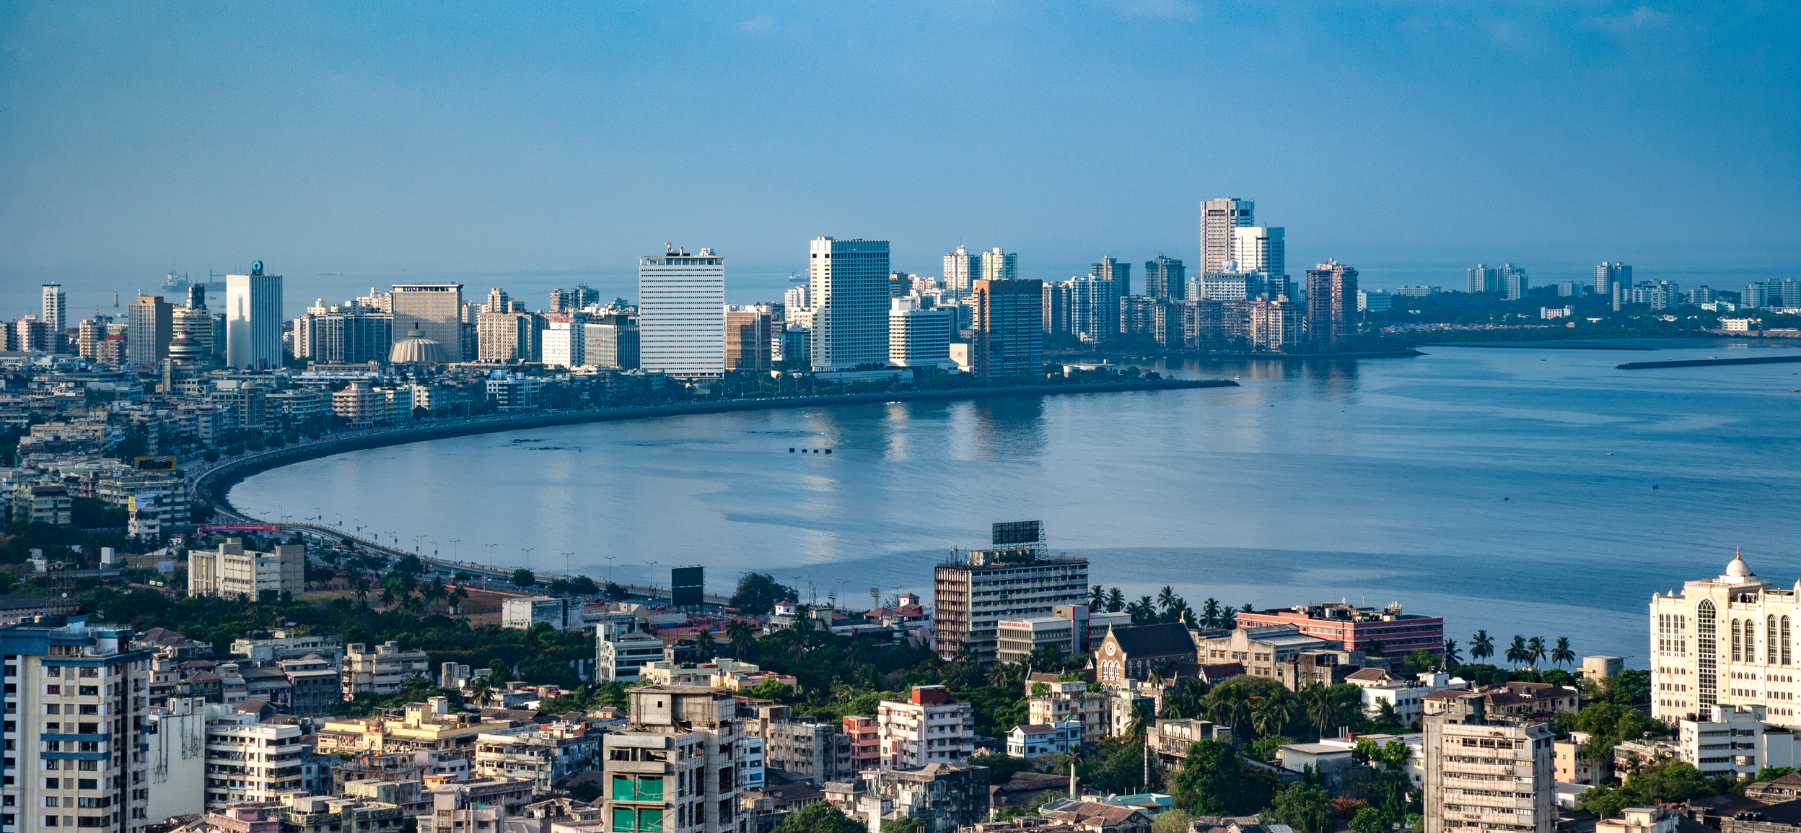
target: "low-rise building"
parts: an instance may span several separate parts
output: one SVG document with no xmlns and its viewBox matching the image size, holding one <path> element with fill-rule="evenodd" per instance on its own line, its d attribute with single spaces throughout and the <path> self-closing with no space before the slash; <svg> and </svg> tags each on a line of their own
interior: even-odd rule
<svg viewBox="0 0 1801 833">
<path fill-rule="evenodd" d="M 1108 693 L 1101 691 L 1089 691 L 1087 680 L 1029 680 L 1025 683 L 1029 695 L 1028 706 L 1028 721 L 1035 724 L 1053 723 L 1075 718 L 1082 723 L 1084 738 L 1091 743 L 1110 735 L 1107 708 Z"/>
<path fill-rule="evenodd" d="M 849 738 L 851 747 L 851 768 L 854 773 L 880 768 L 881 762 L 880 726 L 875 719 L 859 715 L 844 715 L 842 719 L 843 733 Z"/>
<path fill-rule="evenodd" d="M 485 778 L 531 781 L 536 794 L 549 793 L 556 780 L 580 771 L 601 769 L 601 732 L 591 730 L 587 724 L 558 723 L 534 725 L 479 734 L 476 741 L 473 766 L 476 775 Z"/>
<path fill-rule="evenodd" d="M 508 819 L 522 818 L 533 797 L 533 782 L 507 779 L 483 779 L 471 781 L 436 785 L 428 790 L 433 801 L 431 813 L 419 819 L 419 833 L 504 833 Z"/>
<path fill-rule="evenodd" d="M 1578 709 L 1578 693 L 1573 689 L 1550 684 L 1513 681 L 1503 684 L 1471 689 L 1448 688 L 1428 693 L 1422 697 L 1424 712 L 1427 716 L 1449 712 L 1463 713 L 1468 710 L 1467 701 L 1481 700 L 1486 714 L 1508 716 L 1550 718 L 1559 713 L 1576 713 Z"/>
<path fill-rule="evenodd" d="M 1006 754 L 1011 757 L 1030 759 L 1053 754 L 1069 754 L 1082 744 L 1083 728 L 1079 720 L 1069 719 L 1058 723 L 1028 724 L 1017 726 L 1008 733 L 1006 740 Z"/>
<path fill-rule="evenodd" d="M 484 721 L 476 714 L 465 712 L 451 714 L 446 697 L 431 697 L 427 703 L 409 703 L 402 714 L 380 717 L 345 717 L 326 720 L 317 734 L 316 747 L 320 753 L 371 753 L 435 751 L 442 757 L 473 758 L 473 748 L 480 734 L 508 730 L 510 723 L 502 721 Z"/>
<path fill-rule="evenodd" d="M 206 741 L 206 779 L 205 802 L 208 809 L 219 809 L 235 804 L 273 802 L 281 792 L 300 789 L 303 730 L 298 725 L 258 723 L 254 715 L 239 713 L 220 704 L 209 704 Z"/>
<path fill-rule="evenodd" d="M 1404 725 L 1412 724 L 1425 714 L 1425 696 L 1433 692 L 1448 689 L 1463 689 L 1468 687 L 1467 682 L 1439 671 L 1423 672 L 1411 680 L 1395 676 L 1386 669 L 1362 668 L 1350 674 L 1344 681 L 1357 686 L 1362 690 L 1362 703 L 1365 714 L 1373 718 L 1382 714 L 1384 706 L 1390 709 L 1397 720 Z"/>
<path fill-rule="evenodd" d="M 852 738 L 839 732 L 837 724 L 819 723 L 809 718 L 795 718 L 787 705 L 756 706 L 754 718 L 747 716 L 744 722 L 744 734 L 762 738 L 764 767 L 781 770 L 792 777 L 803 779 L 817 786 L 827 782 L 849 778 L 854 773 Z"/>
<path fill-rule="evenodd" d="M 1766 767 L 1797 767 L 1796 738 L 1788 729 L 1766 726 L 1766 708 L 1760 705 L 1738 706 L 1716 704 L 1709 707 L 1704 719 L 1683 719 L 1678 724 L 1677 742 L 1680 746 L 1680 757 L 1708 776 L 1726 775 L 1742 780 L 1749 780 Z"/>
<path fill-rule="evenodd" d="M 1304 652 L 1335 650 L 1330 640 L 1303 634 L 1294 623 L 1270 626 L 1244 627 L 1205 637 L 1200 643 L 1201 663 L 1236 662 L 1242 664 L 1246 674 L 1280 680 L 1278 665 L 1285 665 Z"/>
<path fill-rule="evenodd" d="M 1147 742 L 1167 770 L 1178 768 L 1187 755 L 1187 751 L 1193 743 L 1201 741 L 1215 741 L 1235 744 L 1235 736 L 1231 729 L 1205 720 L 1187 719 L 1159 719 L 1147 729 Z"/>
<path fill-rule="evenodd" d="M 907 701 L 880 701 L 877 718 L 882 750 L 883 769 L 903 769 L 931 764 L 966 760 L 974 751 L 974 707 L 968 702 L 953 702 L 945 686 L 913 686 Z"/>
<path fill-rule="evenodd" d="M 188 591 L 190 595 L 206 595 L 256 599 L 280 598 L 284 593 L 297 600 L 304 594 L 305 548 L 303 544 L 277 544 L 272 552 L 245 551 L 242 539 L 232 538 L 220 544 L 217 551 L 190 550 L 188 560 Z"/>
<path fill-rule="evenodd" d="M 1293 625 L 1301 635 L 1329 640 L 1333 649 L 1368 653 L 1379 650 L 1384 655 L 1400 657 L 1414 650 L 1422 650 L 1435 656 L 1442 656 L 1445 647 L 1442 617 L 1405 613 L 1399 601 L 1380 608 L 1360 606 L 1341 601 L 1305 604 L 1291 607 L 1239 613 L 1235 619 L 1240 629 L 1256 629 L 1272 626 Z"/>
<path fill-rule="evenodd" d="M 640 669 L 646 664 L 663 660 L 664 642 L 655 635 L 632 630 L 628 626 L 613 622 L 602 622 L 597 625 L 595 679 L 597 683 L 631 683 L 640 680 Z"/>
<path fill-rule="evenodd" d="M 1655 806 L 1623 807 L 1621 817 L 1597 820 L 1594 829 L 1595 833 L 1676 833 L 1680 828 L 1681 816 L 1667 812 L 1661 807 Z M 1792 831 L 1794 826 L 1790 825 L 1784 828 Z"/>
<path fill-rule="evenodd" d="M 932 763 L 922 767 L 907 769 L 883 769 L 867 771 L 854 781 L 828 783 L 823 787 L 827 801 L 852 818 L 867 819 L 873 813 L 882 820 L 909 818 L 923 822 L 925 833 L 951 833 L 978 821 L 988 813 L 989 777 L 987 768 L 960 763 Z"/>
<path fill-rule="evenodd" d="M 430 677 L 430 668 L 427 654 L 423 651 L 402 651 L 397 641 L 389 641 L 376 646 L 372 652 L 364 642 L 350 645 L 344 660 L 342 674 L 342 690 L 345 698 L 353 699 L 361 693 L 388 694 L 398 693 L 405 680 L 414 677 Z"/>
<path fill-rule="evenodd" d="M 539 624 L 546 624 L 557 630 L 582 630 L 587 626 L 584 620 L 585 602 L 581 598 L 571 597 L 530 596 L 505 598 L 502 603 L 502 627 L 507 629 L 528 630 Z"/>
<path fill-rule="evenodd" d="M 270 809 L 283 823 L 283 828 L 290 833 L 400 833 L 409 819 L 400 806 L 351 797 L 307 796 L 296 793 L 287 793 L 280 796 L 280 806 Z"/>
</svg>

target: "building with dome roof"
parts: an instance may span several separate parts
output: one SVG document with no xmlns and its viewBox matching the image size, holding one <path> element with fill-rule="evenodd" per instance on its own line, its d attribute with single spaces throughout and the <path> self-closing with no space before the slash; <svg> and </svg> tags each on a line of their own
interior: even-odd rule
<svg viewBox="0 0 1801 833">
<path fill-rule="evenodd" d="M 1801 685 L 1797 685 L 1801 655 L 1793 641 L 1801 622 L 1801 582 L 1782 589 L 1757 576 L 1737 552 L 1720 576 L 1686 582 L 1681 589 L 1653 595 L 1650 605 L 1650 640 L 1652 716 L 1669 723 L 1709 715 L 1713 706 L 1764 706 L 1769 724 L 1801 728 Z"/>
<path fill-rule="evenodd" d="M 389 360 L 390 364 L 406 364 L 417 365 L 440 364 L 445 362 L 445 351 L 439 342 L 426 337 L 416 323 L 407 337 L 394 343 L 390 351 Z"/>
</svg>

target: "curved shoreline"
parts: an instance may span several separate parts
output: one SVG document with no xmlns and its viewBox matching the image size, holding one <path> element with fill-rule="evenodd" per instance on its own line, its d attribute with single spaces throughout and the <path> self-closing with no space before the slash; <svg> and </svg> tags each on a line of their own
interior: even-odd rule
<svg viewBox="0 0 1801 833">
<path fill-rule="evenodd" d="M 841 394 L 773 399 L 756 399 L 484 417 L 457 422 L 432 424 L 320 439 L 223 461 L 193 475 L 194 495 L 225 511 L 237 513 L 227 497 L 231 487 L 253 475 L 301 462 L 348 452 L 447 438 L 534 428 L 688 415 L 906 401 L 929 401 L 1068 394 L 1190 389 L 1237 386 L 1233 380 L 1188 380 L 1164 379 L 1013 387 Z"/>
</svg>

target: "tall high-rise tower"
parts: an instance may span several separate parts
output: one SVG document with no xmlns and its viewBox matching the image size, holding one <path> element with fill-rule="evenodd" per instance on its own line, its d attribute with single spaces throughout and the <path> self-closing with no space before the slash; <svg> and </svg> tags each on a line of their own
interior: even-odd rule
<svg viewBox="0 0 1801 833">
<path fill-rule="evenodd" d="M 888 358 L 888 309 L 889 242 L 884 240 L 837 240 L 826 236 L 811 240 L 809 264 L 812 312 L 811 349 L 814 371 L 848 370 L 864 366 L 886 366 Z"/>
<path fill-rule="evenodd" d="M 1200 234 L 1201 272 L 1224 272 L 1226 262 L 1233 259 L 1233 229 L 1254 224 L 1254 201 L 1235 198 L 1220 198 L 1201 202 Z"/>
<path fill-rule="evenodd" d="M 60 334 L 66 326 L 66 295 L 58 283 L 47 283 L 42 286 L 42 296 L 41 319 L 54 334 Z"/>
<path fill-rule="evenodd" d="M 169 345 L 173 337 L 172 308 L 161 296 L 139 295 L 128 308 L 127 319 L 125 359 L 127 364 L 139 367 L 154 367 L 167 357 Z"/>
<path fill-rule="evenodd" d="M 721 378 L 725 369 L 724 259 L 708 247 L 691 256 L 684 250 L 666 246 L 665 254 L 640 257 L 639 350 L 640 368 L 682 378 Z M 885 298 L 886 266 L 884 262 L 883 293 Z"/>
<path fill-rule="evenodd" d="M 975 377 L 987 381 L 1006 379 L 1040 371 L 1043 355 L 1043 286 L 1040 280 L 979 280 L 973 291 L 972 339 L 970 345 L 971 370 Z"/>
<path fill-rule="evenodd" d="M 1170 300 L 1180 300 L 1184 297 L 1186 282 L 1185 266 L 1182 261 L 1159 254 L 1156 259 L 1145 263 L 1145 294 L 1152 297 Z"/>
<path fill-rule="evenodd" d="M 1001 248 L 997 247 L 981 254 L 981 263 L 980 280 L 1008 280 L 1017 278 L 1017 253 L 1004 252 Z"/>
<path fill-rule="evenodd" d="M 1121 296 L 1130 295 L 1130 263 L 1121 263 L 1110 257 L 1103 257 L 1101 261 L 1091 265 L 1091 273 L 1101 278 L 1114 281 L 1116 293 Z"/>
<path fill-rule="evenodd" d="M 968 294 L 974 281 L 981 279 L 981 253 L 972 254 L 965 245 L 959 245 L 956 250 L 944 256 L 943 278 L 945 289 L 949 290 L 954 297 L 962 297 Z"/>
<path fill-rule="evenodd" d="M 1623 263 L 1613 262 L 1604 262 L 1594 267 L 1594 290 L 1596 295 L 1604 297 L 1611 296 L 1614 284 L 1622 284 L 1630 288 L 1632 282 L 1632 266 Z"/>
<path fill-rule="evenodd" d="M 416 329 L 423 337 L 439 343 L 439 356 L 446 361 L 462 361 L 462 284 L 396 284 L 388 296 L 388 304 L 392 317 L 391 330 L 393 339 L 397 342 L 409 337 Z"/>
<path fill-rule="evenodd" d="M 1267 284 L 1271 279 L 1285 277 L 1285 229 L 1281 227 L 1241 226 L 1233 230 L 1232 260 L 1238 262 L 1238 271 L 1245 273 L 1262 273 Z"/>
<path fill-rule="evenodd" d="M 1326 345 L 1336 343 L 1355 333 L 1356 301 L 1358 292 L 1357 273 L 1355 269 L 1330 259 L 1307 272 L 1306 324 L 1307 338 Z"/>
<path fill-rule="evenodd" d="M 226 363 L 233 368 L 259 370 L 283 367 L 282 335 L 282 277 L 277 275 L 264 275 L 262 261 L 254 261 L 249 274 L 226 275 Z"/>
</svg>

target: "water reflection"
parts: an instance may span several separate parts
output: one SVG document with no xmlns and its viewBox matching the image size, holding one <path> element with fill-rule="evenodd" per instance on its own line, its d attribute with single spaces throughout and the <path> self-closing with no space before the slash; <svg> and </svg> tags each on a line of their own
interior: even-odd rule
<svg viewBox="0 0 1801 833">
<path fill-rule="evenodd" d="M 1044 421 L 1045 397 L 1022 396 L 981 399 L 972 401 L 965 416 L 970 422 L 970 457 L 982 461 L 1014 461 L 1037 458 L 1044 450 L 1046 442 Z"/>
</svg>

